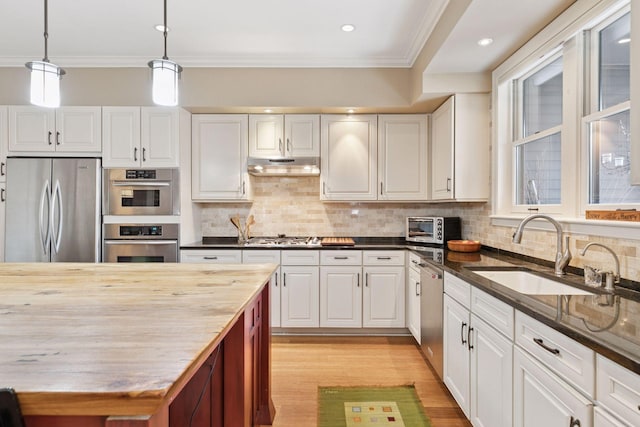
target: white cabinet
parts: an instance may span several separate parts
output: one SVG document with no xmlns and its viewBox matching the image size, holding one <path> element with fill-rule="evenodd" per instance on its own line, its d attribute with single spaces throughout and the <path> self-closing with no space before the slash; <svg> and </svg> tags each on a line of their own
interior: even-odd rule
<svg viewBox="0 0 640 427">
<path fill-rule="evenodd" d="M 538 426 L 575 426 L 587 427 L 592 425 L 592 403 L 523 350 L 516 345 L 514 352 L 514 391 L 513 396 L 514 418 L 513 427 Z"/>
<path fill-rule="evenodd" d="M 467 283 L 445 272 L 445 285 L 443 327 L 444 365 L 443 380 L 465 414 L 475 426 L 511 427 L 512 423 L 512 365 L 514 311 L 511 306 L 471 286 Z"/>
<path fill-rule="evenodd" d="M 283 250 L 281 254 L 281 272 L 282 276 L 281 299 L 281 324 L 282 328 L 291 327 L 319 327 L 319 252 L 315 250 Z"/>
<path fill-rule="evenodd" d="M 408 254 L 409 259 L 408 260 L 406 292 L 406 323 L 409 330 L 419 345 L 421 342 L 420 324 L 421 320 L 420 315 L 420 304 L 421 284 L 420 271 L 418 266 L 420 263 L 420 257 L 412 252 Z"/>
<path fill-rule="evenodd" d="M 224 264 L 238 264 L 242 263 L 242 250 L 226 249 L 213 249 L 191 250 L 181 250 L 180 257 L 180 262 L 185 263 L 201 263 Z"/>
<path fill-rule="evenodd" d="M 321 255 L 320 280 L 320 327 L 346 327 L 357 328 L 362 327 L 362 285 L 361 281 L 362 267 L 362 251 L 356 250 L 343 251 L 337 250 L 322 250 Z"/>
<path fill-rule="evenodd" d="M 278 268 L 272 276 L 270 283 L 270 304 L 271 326 L 274 327 L 281 327 L 281 303 L 280 268 Z M 281 261 L 280 250 L 242 250 L 242 262 L 245 264 L 257 264 L 270 263 L 280 265 Z"/>
<path fill-rule="evenodd" d="M 428 128 L 426 115 L 419 115 L 404 114 L 400 115 L 378 115 L 378 200 L 397 201 L 428 201 L 428 172 L 429 168 L 428 147 Z"/>
<path fill-rule="evenodd" d="M 102 131 L 103 143 L 103 166 L 108 168 L 123 167 L 143 167 L 174 168 L 179 167 L 180 135 L 180 109 L 176 108 L 154 107 L 103 107 L 103 127 Z"/>
<path fill-rule="evenodd" d="M 251 197 L 247 170 L 248 130 L 248 115 L 236 115 L 198 114 L 192 116 L 192 200 L 201 202 L 212 201 L 227 201 L 250 200 Z"/>
<path fill-rule="evenodd" d="M 6 176 L 7 166 L 6 161 L 8 149 L 8 111 L 7 107 L 0 106 L 0 182 L 6 182 Z"/>
<path fill-rule="evenodd" d="M 456 94 L 450 98 L 432 114 L 431 137 L 431 200 L 486 201 L 489 196 L 489 170 L 490 160 L 489 155 L 490 139 L 489 94 Z"/>
<path fill-rule="evenodd" d="M 321 180 L 320 199 L 328 201 L 377 200 L 377 115 L 321 115 Z"/>
<path fill-rule="evenodd" d="M 320 115 L 296 115 L 249 115 L 249 156 L 260 158 L 305 157 L 318 157 L 320 153 Z"/>
<path fill-rule="evenodd" d="M 634 373 L 610 360 L 601 355 L 597 355 L 596 360 L 597 365 L 596 388 L 596 397 L 599 404 L 617 416 L 623 423 L 611 425 L 617 425 L 640 426 L 640 375 Z M 607 418 L 603 415 L 600 417 L 596 416 L 596 419 L 601 418 Z"/>
<path fill-rule="evenodd" d="M 101 107 L 63 107 L 56 109 L 51 109 L 28 106 L 11 106 L 8 111 L 9 121 L 9 151 L 13 153 L 30 153 L 34 152 L 51 153 L 55 152 L 64 153 L 84 153 L 91 154 L 100 153 L 102 148 L 101 131 Z"/>
<path fill-rule="evenodd" d="M 4 262 L 5 238 L 5 225 L 6 203 L 6 182 L 0 182 L 0 262 Z"/>
<path fill-rule="evenodd" d="M 625 424 L 620 421 L 601 407 L 597 406 L 594 409 L 594 427 L 632 427 L 632 424 Z"/>
<path fill-rule="evenodd" d="M 388 328 L 405 327 L 405 272 L 404 251 L 382 251 L 368 250 L 363 252 L 363 273 L 364 277 L 363 298 L 363 327 L 379 327 Z"/>
</svg>

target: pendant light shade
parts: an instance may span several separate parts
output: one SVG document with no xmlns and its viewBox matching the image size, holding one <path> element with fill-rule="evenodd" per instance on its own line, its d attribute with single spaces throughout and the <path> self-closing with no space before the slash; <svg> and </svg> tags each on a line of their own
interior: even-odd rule
<svg viewBox="0 0 640 427">
<path fill-rule="evenodd" d="M 49 62 L 48 57 L 48 0 L 44 0 L 44 57 L 42 61 L 34 61 L 24 64 L 31 71 L 30 98 L 30 102 L 35 105 L 44 107 L 55 108 L 60 106 L 60 77 L 66 73 L 62 68 Z"/>
<path fill-rule="evenodd" d="M 167 1 L 164 0 L 164 23 L 163 27 L 164 45 L 164 56 L 160 59 L 150 61 L 148 65 L 152 70 L 152 99 L 155 104 L 165 106 L 174 106 L 178 105 L 179 97 L 179 78 L 182 71 L 182 67 L 168 58 L 167 53 L 167 35 L 168 31 L 167 22 Z"/>
</svg>

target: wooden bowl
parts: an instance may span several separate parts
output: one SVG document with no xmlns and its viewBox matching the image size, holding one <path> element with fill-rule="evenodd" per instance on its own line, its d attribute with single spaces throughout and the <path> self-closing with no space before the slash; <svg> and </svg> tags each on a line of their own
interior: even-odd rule
<svg viewBox="0 0 640 427">
<path fill-rule="evenodd" d="M 451 240 L 447 242 L 447 246 L 450 250 L 458 252 L 475 252 L 479 251 L 481 247 L 481 243 L 479 241 L 471 240 Z"/>
</svg>

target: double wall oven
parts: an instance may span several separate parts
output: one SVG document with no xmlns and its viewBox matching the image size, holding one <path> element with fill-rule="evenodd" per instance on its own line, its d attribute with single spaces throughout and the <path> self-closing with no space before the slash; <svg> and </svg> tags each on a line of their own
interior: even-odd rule
<svg viewBox="0 0 640 427">
<path fill-rule="evenodd" d="M 104 189 L 103 210 L 105 217 L 103 232 L 103 261 L 120 263 L 141 262 L 178 262 L 179 228 L 178 219 L 180 203 L 179 194 L 179 174 L 177 169 L 105 169 L 103 180 Z"/>
</svg>

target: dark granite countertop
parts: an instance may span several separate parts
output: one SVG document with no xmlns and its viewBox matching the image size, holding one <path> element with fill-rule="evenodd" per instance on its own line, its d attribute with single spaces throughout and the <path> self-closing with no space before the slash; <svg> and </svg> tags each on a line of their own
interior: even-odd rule
<svg viewBox="0 0 640 427">
<path fill-rule="evenodd" d="M 640 375 L 640 283 L 624 280 L 623 287 L 617 288 L 613 294 L 584 286 L 581 268 L 568 267 L 569 274 L 560 281 L 591 291 L 596 295 L 525 295 L 500 285 L 473 272 L 473 268 L 510 268 L 517 266 L 535 271 L 551 279 L 557 279 L 553 274 L 553 263 L 490 248 L 484 248 L 478 253 L 460 253 L 443 249 L 443 263 L 438 265 L 448 272 L 455 275 L 532 317 L 546 324 L 632 371 Z M 238 244 L 236 237 L 205 237 L 203 241 L 181 246 L 181 249 L 336 249 L 409 249 L 418 254 L 429 245 L 422 246 L 405 240 L 401 237 L 356 237 L 354 246 L 251 247 Z M 428 262 L 434 262 L 425 257 Z"/>
</svg>

